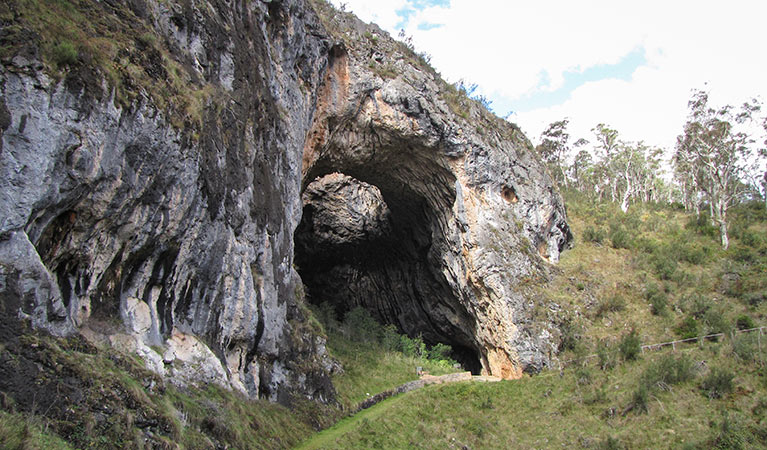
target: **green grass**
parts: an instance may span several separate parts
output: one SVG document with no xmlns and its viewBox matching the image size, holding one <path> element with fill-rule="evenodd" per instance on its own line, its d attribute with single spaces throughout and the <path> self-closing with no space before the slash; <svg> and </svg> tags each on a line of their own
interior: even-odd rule
<svg viewBox="0 0 767 450">
<path fill-rule="evenodd" d="M 333 380 L 337 390 L 339 400 L 346 408 L 351 408 L 367 398 L 378 393 L 398 386 L 412 380 L 418 379 L 416 372 L 417 367 L 421 367 L 433 375 L 440 375 L 458 371 L 450 367 L 424 358 L 410 357 L 398 352 L 385 350 L 380 344 L 376 343 L 353 341 L 345 338 L 339 334 L 329 334 L 328 347 L 332 356 L 338 359 L 344 369 L 343 374 L 335 376 Z"/>
<path fill-rule="evenodd" d="M 562 322 L 570 340 L 560 358 L 564 360 L 600 352 L 586 367 L 576 363 L 564 369 L 518 380 L 491 384 L 467 383 L 433 386 L 397 397 L 342 422 L 305 443 L 310 448 L 558 448 L 762 448 L 767 446 L 767 368 L 767 339 L 763 338 L 761 350 L 755 334 L 679 345 L 675 354 L 671 348 L 637 353 L 634 361 L 619 357 L 619 343 L 634 329 L 641 344 L 664 342 L 695 334 L 765 325 L 767 305 L 761 293 L 767 289 L 767 247 L 759 233 L 767 233 L 767 216 L 750 204 L 733 209 L 732 249 L 724 251 L 718 246 L 717 235 L 707 230 L 707 219 L 698 222 L 682 210 L 656 205 L 636 205 L 624 216 L 615 205 L 590 202 L 568 195 L 569 220 L 576 237 L 577 247 L 563 255 L 558 276 L 540 294 L 564 307 L 553 320 Z M 344 356 L 349 378 L 337 380 L 341 392 L 354 392 L 374 371 L 383 351 L 363 347 L 334 352 Z M 592 239 L 602 229 L 603 239 Z M 590 240 L 581 237 L 589 229 Z"/>
<path fill-rule="evenodd" d="M 73 447 L 57 436 L 44 431 L 36 418 L 16 413 L 8 413 L 0 410 L 0 447 L 6 450 L 69 450 Z"/>
<path fill-rule="evenodd" d="M 46 72 L 56 80 L 68 77 L 79 80 L 71 85 L 83 85 L 90 96 L 109 98 L 109 93 L 102 93 L 102 80 L 106 80 L 119 106 L 130 107 L 143 90 L 151 97 L 157 107 L 167 113 L 175 128 L 201 127 L 203 107 L 212 94 L 210 86 L 195 81 L 193 76 L 172 55 L 148 24 L 143 20 L 135 16 L 126 2 L 95 2 L 91 0 L 7 0 L 0 4 L 0 24 L 6 25 L 0 41 L 0 58 L 12 58 L 31 46 L 38 49 Z"/>
<path fill-rule="evenodd" d="M 244 449 L 279 449 L 292 447 L 312 434 L 317 428 L 338 415 L 337 409 L 297 399 L 292 409 L 263 400 L 252 400 L 214 385 L 199 389 L 181 389 L 165 383 L 147 370 L 136 356 L 123 354 L 107 348 L 94 347 L 78 338 L 59 339 L 28 332 L 16 342 L 7 343 L 2 350 L 3 361 L 12 361 L 21 368 L 28 367 L 25 361 L 30 361 L 41 368 L 36 377 L 28 381 L 38 386 L 38 398 L 54 396 L 55 402 L 49 407 L 35 406 L 35 400 L 16 399 L 14 392 L 1 393 L 0 434 L 0 448 L 36 449 L 61 448 L 143 448 L 146 435 L 152 436 L 149 443 L 152 448 L 199 449 L 231 448 Z M 72 404 L 66 397 L 57 397 L 71 391 L 73 386 L 81 401 Z"/>
<path fill-rule="evenodd" d="M 639 362 L 626 363 L 606 372 L 593 368 L 570 368 L 561 377 L 555 373 L 499 383 L 462 383 L 434 386 L 409 393 L 381 404 L 371 411 L 350 419 L 325 432 L 305 448 L 443 448 L 467 446 L 473 448 L 594 448 L 611 438 L 630 448 L 678 448 L 691 444 L 707 448 L 719 431 L 711 419 L 720 417 L 720 410 L 728 409 L 738 413 L 742 438 L 754 445 L 766 445 L 763 434 L 767 429 L 754 390 L 759 388 L 764 392 L 764 378 L 753 365 L 740 372 L 735 381 L 738 390 L 720 400 L 711 400 L 700 387 L 704 376 L 699 373 L 691 378 L 680 375 L 668 384 L 668 390 L 657 388 L 650 391 L 646 414 L 626 409 L 631 404 L 634 393 L 643 381 L 649 379 L 654 383 L 669 377 L 663 369 L 663 353 L 645 355 Z M 710 350 L 693 348 L 686 353 L 692 361 L 714 360 L 731 363 L 730 356 L 714 356 Z"/>
</svg>

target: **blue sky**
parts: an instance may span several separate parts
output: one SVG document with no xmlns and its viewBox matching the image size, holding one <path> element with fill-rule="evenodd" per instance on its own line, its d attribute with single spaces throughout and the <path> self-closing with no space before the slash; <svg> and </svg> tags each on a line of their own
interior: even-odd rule
<svg viewBox="0 0 767 450">
<path fill-rule="evenodd" d="M 568 100 L 577 88 L 589 82 L 597 82 L 601 80 L 610 79 L 629 81 L 632 75 L 638 68 L 647 64 L 643 48 L 639 48 L 628 53 L 618 62 L 614 64 L 598 64 L 582 70 L 575 69 L 566 71 L 562 74 L 564 83 L 555 89 L 550 89 L 551 77 L 544 70 L 540 75 L 541 82 L 529 93 L 514 99 L 495 93 L 487 93 L 487 97 L 493 99 L 492 109 L 499 115 L 506 116 L 510 111 L 519 114 L 542 108 L 547 108 L 561 104 Z"/>
<path fill-rule="evenodd" d="M 569 117 L 572 136 L 590 138 L 590 130 L 598 123 L 606 123 L 617 129 L 625 140 L 639 140 L 670 149 L 686 118 L 688 97 L 693 88 L 708 88 L 714 103 L 737 105 L 754 96 L 767 97 L 767 59 L 763 56 L 767 47 L 762 21 L 767 15 L 767 2 L 748 0 L 730 0 L 724 8 L 719 0 L 646 0 L 642 2 L 549 0 L 536 2 L 508 0 L 348 0 L 345 5 L 364 20 L 377 23 L 396 38 L 401 28 L 411 37 L 416 49 L 430 55 L 432 64 L 450 82 L 461 80 L 480 86 L 476 91 L 492 100 L 492 109 L 501 117 L 513 110 L 509 119 L 519 124 L 534 142 L 549 123 Z"/>
</svg>

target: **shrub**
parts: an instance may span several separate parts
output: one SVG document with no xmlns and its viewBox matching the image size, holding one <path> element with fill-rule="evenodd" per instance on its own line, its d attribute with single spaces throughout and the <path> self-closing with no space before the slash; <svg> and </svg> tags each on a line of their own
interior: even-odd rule
<svg viewBox="0 0 767 450">
<path fill-rule="evenodd" d="M 632 238 L 628 231 L 627 231 L 621 226 L 612 227 L 610 234 L 610 238 L 612 247 L 616 249 L 627 249 L 631 248 L 632 244 Z"/>
<path fill-rule="evenodd" d="M 732 344 L 732 351 L 741 360 L 748 362 L 756 360 L 757 356 L 757 345 L 758 347 L 757 337 L 753 334 L 741 334 L 734 337 Z"/>
<path fill-rule="evenodd" d="M 452 352 L 452 348 L 448 345 L 442 343 L 438 343 L 429 349 L 428 354 L 429 359 L 437 361 L 446 360 L 450 360 L 450 355 Z"/>
<path fill-rule="evenodd" d="M 611 369 L 617 365 L 617 354 L 616 350 L 612 347 L 608 341 L 604 340 L 600 340 L 597 345 L 597 354 L 599 362 L 599 366 L 602 371 Z"/>
<path fill-rule="evenodd" d="M 424 358 L 428 357 L 427 349 L 421 335 L 414 338 L 410 338 L 406 335 L 402 335 L 400 341 L 400 345 L 403 353 L 407 356 L 419 358 Z"/>
<path fill-rule="evenodd" d="M 693 316 L 688 316 L 674 329 L 681 339 L 689 339 L 697 337 L 700 335 L 700 330 L 698 322 Z"/>
<path fill-rule="evenodd" d="M 596 244 L 600 244 L 604 241 L 605 237 L 605 233 L 603 229 L 597 227 L 593 227 L 589 225 L 585 229 L 583 233 L 583 239 L 587 242 L 591 242 Z"/>
<path fill-rule="evenodd" d="M 621 450 L 626 448 L 619 439 L 609 435 L 606 439 L 599 444 L 598 448 L 602 450 Z"/>
<path fill-rule="evenodd" d="M 401 351 L 401 338 L 396 327 L 392 324 L 384 326 L 381 338 L 381 343 L 384 349 L 391 351 Z"/>
<path fill-rule="evenodd" d="M 618 349 L 621 356 L 624 361 L 636 360 L 641 352 L 641 344 L 639 336 L 635 329 L 633 329 L 628 333 L 623 335 L 619 343 Z"/>
<path fill-rule="evenodd" d="M 78 56 L 78 50 L 70 41 L 62 41 L 52 48 L 52 56 L 54 61 L 59 68 L 73 65 L 77 62 Z"/>
<path fill-rule="evenodd" d="M 714 305 L 714 304 L 708 297 L 700 295 L 687 296 L 683 301 L 683 310 L 696 319 L 702 319 Z"/>
<path fill-rule="evenodd" d="M 579 367 L 575 373 L 576 381 L 577 385 L 588 385 L 592 383 L 592 374 L 590 370 L 586 367 Z"/>
<path fill-rule="evenodd" d="M 649 389 L 659 388 L 663 390 L 669 390 L 671 386 L 689 381 L 694 378 L 695 372 L 693 363 L 689 358 L 684 355 L 676 356 L 672 354 L 666 354 L 646 368 L 641 377 L 641 382 L 647 385 Z"/>
<path fill-rule="evenodd" d="M 646 286 L 645 291 L 645 297 L 651 304 L 653 315 L 663 315 L 667 314 L 668 300 L 666 295 L 656 284 L 652 283 Z"/>
<path fill-rule="evenodd" d="M 640 237 L 635 240 L 635 247 L 645 253 L 650 254 L 654 253 L 659 250 L 660 245 L 658 241 L 656 240 L 645 237 Z"/>
<path fill-rule="evenodd" d="M 745 246 L 752 248 L 757 249 L 761 248 L 765 246 L 765 239 L 762 234 L 751 230 L 746 229 L 740 236 L 741 243 Z"/>
<path fill-rule="evenodd" d="M 702 319 L 705 326 L 705 330 L 706 334 L 725 333 L 729 332 L 731 328 L 731 324 L 725 319 L 724 310 L 712 308 L 707 310 Z"/>
<path fill-rule="evenodd" d="M 733 381 L 734 375 L 732 372 L 726 369 L 714 367 L 704 379 L 701 385 L 701 388 L 706 395 L 711 399 L 720 398 L 732 392 L 734 387 Z"/>
<path fill-rule="evenodd" d="M 334 332 L 338 331 L 339 327 L 338 317 L 335 309 L 333 305 L 326 301 L 318 305 L 311 308 L 315 316 L 323 326 L 327 332 Z"/>
<path fill-rule="evenodd" d="M 635 392 L 633 393 L 630 408 L 635 412 L 640 413 L 644 413 L 648 412 L 648 407 L 650 392 L 647 386 L 641 383 Z"/>
<path fill-rule="evenodd" d="M 722 411 L 722 420 L 719 424 L 711 423 L 711 427 L 715 433 L 709 444 L 709 448 L 718 449 L 726 449 L 730 450 L 747 448 L 747 445 L 751 437 L 751 433 L 737 420 L 730 419 L 728 411 Z"/>
<path fill-rule="evenodd" d="M 767 290 L 762 292 L 754 292 L 750 294 L 746 297 L 747 302 L 749 306 L 756 307 L 758 306 L 766 300 L 767 300 Z"/>
<path fill-rule="evenodd" d="M 342 326 L 342 330 L 345 335 L 351 339 L 369 342 L 374 342 L 378 341 L 382 332 L 382 326 L 374 319 L 370 315 L 363 307 L 358 306 L 346 313 Z"/>
<path fill-rule="evenodd" d="M 405 335 L 400 335 L 400 342 L 399 347 L 403 354 L 407 356 L 412 356 L 410 357 L 416 356 L 417 351 L 417 347 L 416 342 L 412 339 Z"/>
<path fill-rule="evenodd" d="M 665 280 L 671 280 L 678 267 L 677 261 L 667 252 L 662 251 L 658 251 L 652 255 L 651 262 L 653 269 L 660 279 Z"/>
<path fill-rule="evenodd" d="M 611 312 L 617 312 L 625 310 L 626 301 L 621 295 L 615 295 L 602 300 L 599 304 L 595 313 L 595 317 L 602 317 L 607 314 Z"/>
<path fill-rule="evenodd" d="M 560 326 L 561 335 L 561 339 L 559 347 L 560 351 L 570 350 L 578 354 L 583 346 L 581 342 L 581 327 L 579 326 L 570 319 L 566 319 Z"/>
<path fill-rule="evenodd" d="M 742 330 L 746 330 L 756 328 L 756 324 L 750 316 L 743 314 L 738 316 L 736 320 L 736 325 L 737 329 Z"/>
<path fill-rule="evenodd" d="M 706 213 L 701 213 L 696 217 L 692 216 L 685 225 L 685 229 L 691 230 L 701 235 L 716 238 L 719 236 L 719 230 L 711 224 L 710 216 Z"/>
<path fill-rule="evenodd" d="M 697 243 L 685 242 L 676 242 L 674 248 L 675 252 L 679 255 L 680 259 L 694 265 L 702 264 L 706 260 L 708 255 L 711 251 L 709 247 L 705 247 Z"/>
</svg>

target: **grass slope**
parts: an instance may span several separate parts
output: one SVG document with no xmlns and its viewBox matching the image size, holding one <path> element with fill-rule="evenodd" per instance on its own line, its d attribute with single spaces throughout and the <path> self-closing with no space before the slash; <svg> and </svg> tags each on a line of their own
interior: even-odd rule
<svg viewBox="0 0 767 450">
<path fill-rule="evenodd" d="M 400 352 L 386 350 L 379 343 L 363 342 L 347 339 L 338 334 L 331 334 L 328 341 L 328 347 L 331 353 L 343 366 L 344 372 L 334 377 L 333 381 L 338 393 L 339 400 L 346 408 L 352 408 L 368 397 L 396 387 L 409 381 L 418 379 L 416 372 L 417 366 L 433 375 L 441 375 L 457 371 L 451 367 L 423 358 L 408 356 Z"/>
<path fill-rule="evenodd" d="M 767 269 L 767 214 L 761 204 L 741 205 L 732 212 L 732 247 L 723 252 L 705 215 L 700 220 L 678 209 L 651 205 L 636 205 L 624 216 L 615 205 L 588 202 L 572 194 L 567 197 L 571 224 L 577 238 L 577 246 L 563 256 L 556 279 L 539 293 L 560 306 L 540 309 L 563 326 L 562 361 L 597 353 L 601 356 L 525 379 L 491 384 L 466 383 L 436 386 L 413 392 L 377 406 L 374 414 L 366 413 L 343 422 L 309 443 L 315 448 L 767 448 L 767 370 L 763 364 L 767 351 L 767 333 L 762 341 L 757 334 L 732 334 L 736 329 L 767 325 Z M 722 331 L 728 336 L 718 341 L 687 344 L 658 351 L 639 353 L 634 360 L 621 345 L 633 329 L 643 345 Z M 347 360 L 347 370 L 353 370 L 357 361 L 368 359 L 360 347 L 355 360 Z M 360 379 L 370 369 L 359 367 Z"/>
</svg>

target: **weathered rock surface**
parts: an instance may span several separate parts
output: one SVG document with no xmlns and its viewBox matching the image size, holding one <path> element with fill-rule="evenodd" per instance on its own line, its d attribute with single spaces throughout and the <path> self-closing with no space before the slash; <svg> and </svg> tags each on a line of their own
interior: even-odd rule
<svg viewBox="0 0 767 450">
<path fill-rule="evenodd" d="M 519 376 L 523 370 L 539 370 L 555 352 L 555 332 L 549 324 L 533 323 L 535 303 L 523 285 L 546 275 L 546 259 L 554 263 L 571 239 L 561 199 L 523 134 L 514 126 L 494 116 L 444 82 L 412 52 L 374 26 L 365 25 L 351 15 L 337 14 L 325 23 L 336 39 L 319 93 L 317 114 L 304 150 L 303 178 L 308 194 L 304 196 L 304 218 L 297 232 L 297 264 L 314 302 L 329 301 L 340 311 L 362 304 L 384 322 L 393 323 L 410 335 L 422 334 L 426 341 L 452 344 L 465 367 L 508 378 Z M 368 184 L 380 190 L 383 207 L 372 207 L 368 196 L 360 194 Z M 335 172 L 348 175 L 344 191 L 338 187 Z M 342 223 L 355 223 L 354 231 L 337 226 Z M 388 211 L 386 220 L 379 219 L 378 209 Z"/>
<path fill-rule="evenodd" d="M 133 12 L 162 38 L 175 59 L 212 92 L 199 129 L 177 130 L 152 98 L 135 86 L 137 99 L 130 108 L 117 107 L 107 83 L 97 76 L 95 82 L 82 76 L 89 63 L 80 61 L 59 83 L 47 75 L 39 62 L 18 57 L 3 62 L 0 72 L 0 123 L 3 131 L 0 158 L 0 291 L 24 299 L 18 315 L 60 336 L 84 329 L 107 335 L 142 354 L 151 366 L 175 382 L 216 380 L 253 396 L 280 400 L 295 392 L 324 401 L 334 397 L 327 370 L 330 364 L 321 339 L 304 331 L 305 320 L 297 303 L 302 282 L 293 268 L 293 233 L 301 215 L 300 178 L 302 147 L 312 119 L 314 96 L 302 93 L 316 91 L 326 57 L 326 45 L 314 12 L 303 2 L 179 2 L 133 1 Z M 102 15 L 115 13 L 108 2 L 93 2 Z"/>
<path fill-rule="evenodd" d="M 522 133 L 449 88 L 410 51 L 377 29 L 319 3 L 320 17 L 304 0 L 259 1 L 195 0 L 181 3 L 152 0 L 128 2 L 134 16 L 155 32 L 192 81 L 208 89 L 200 123 L 181 130 L 155 98 L 135 86 L 131 106 L 119 106 L 104 76 L 82 59 L 59 81 L 49 76 L 33 51 L 1 61 L 0 72 L 0 297 L 17 299 L 19 317 L 60 336 L 76 332 L 141 354 L 150 368 L 179 383 L 218 382 L 254 396 L 284 401 L 292 392 L 328 402 L 334 396 L 328 373 L 333 369 L 322 340 L 310 331 L 302 308 L 301 280 L 294 268 L 294 238 L 298 247 L 296 260 L 313 301 L 331 301 L 343 309 L 362 304 L 383 320 L 434 342 L 450 342 L 470 368 L 506 378 L 546 365 L 555 347 L 555 329 L 532 321 L 535 302 L 527 296 L 525 284 L 542 276 L 570 240 L 562 202 Z M 111 2 L 94 2 L 93 7 L 112 15 Z"/>
</svg>

